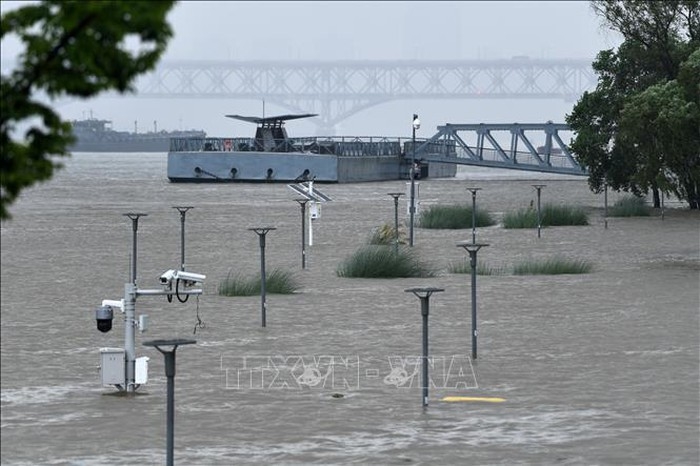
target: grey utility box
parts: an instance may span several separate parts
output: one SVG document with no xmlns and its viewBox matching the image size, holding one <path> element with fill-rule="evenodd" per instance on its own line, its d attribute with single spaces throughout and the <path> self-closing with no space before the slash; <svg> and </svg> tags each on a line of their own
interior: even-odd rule
<svg viewBox="0 0 700 466">
<path fill-rule="evenodd" d="M 100 373 L 102 385 L 125 385 L 125 350 L 122 348 L 100 348 Z"/>
</svg>

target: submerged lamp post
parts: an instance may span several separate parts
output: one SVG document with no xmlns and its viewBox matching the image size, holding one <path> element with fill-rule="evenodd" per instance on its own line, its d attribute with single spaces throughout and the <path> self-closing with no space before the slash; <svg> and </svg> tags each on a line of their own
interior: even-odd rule
<svg viewBox="0 0 700 466">
<path fill-rule="evenodd" d="M 542 237 L 541 236 L 541 189 L 547 185 L 541 184 L 535 184 L 537 185 L 532 185 L 537 191 L 537 218 L 538 238 Z"/>
<path fill-rule="evenodd" d="M 167 431 L 166 444 L 166 466 L 172 466 L 174 463 L 173 453 L 174 449 L 174 385 L 176 353 L 177 347 L 181 345 L 196 344 L 196 340 L 182 339 L 173 339 L 169 340 L 155 340 L 144 342 L 144 346 L 151 346 L 155 348 L 164 355 L 165 365 L 165 371 L 167 379 L 167 414 L 166 427 Z M 173 348 L 170 350 L 162 350 L 163 346 Z"/>
<path fill-rule="evenodd" d="M 604 228 L 608 230 L 608 188 L 607 179 L 605 179 L 604 184 Z"/>
<path fill-rule="evenodd" d="M 472 193 L 472 243 L 475 244 L 476 242 L 476 193 L 482 188 L 468 188 L 466 189 Z"/>
<path fill-rule="evenodd" d="M 420 121 L 417 114 L 413 114 L 412 129 L 412 154 L 410 174 L 411 181 L 410 192 L 410 201 L 409 214 L 410 218 L 409 223 L 409 244 L 412 248 L 414 244 L 414 228 L 415 206 L 415 153 L 416 155 L 415 136 L 416 130 L 420 128 Z"/>
<path fill-rule="evenodd" d="M 429 386 L 428 367 L 428 329 L 429 299 L 434 292 L 441 292 L 445 290 L 441 288 L 428 287 L 426 288 L 416 288 L 406 289 L 405 292 L 411 292 L 420 299 L 421 304 L 422 326 L 422 350 L 423 354 L 422 361 L 422 403 L 423 407 L 428 406 L 428 390 Z"/>
<path fill-rule="evenodd" d="M 608 173 L 606 168 L 604 175 L 604 225 L 604 229 L 608 230 Z M 611 138 L 608 142 L 607 147 L 607 157 L 609 161 L 612 157 L 614 146 L 614 139 Z"/>
<path fill-rule="evenodd" d="M 472 303 L 471 310 L 472 356 L 473 360 L 477 358 L 477 339 L 478 335 L 477 322 L 476 288 L 476 278 L 477 256 L 477 252 L 483 247 L 489 246 L 489 244 L 483 243 L 479 243 L 459 242 L 456 247 L 462 247 L 469 252 L 471 269 L 471 299 Z"/>
<path fill-rule="evenodd" d="M 307 199 L 295 199 L 295 201 L 299 203 L 301 208 L 301 257 L 302 269 L 306 269 L 306 251 L 305 247 L 306 237 L 305 229 L 306 221 L 306 204 L 310 201 Z"/>
<path fill-rule="evenodd" d="M 398 216 L 398 208 L 399 198 L 404 193 L 392 192 L 387 194 L 392 196 L 394 200 L 394 216 L 395 238 L 395 253 L 398 254 L 399 237 Z"/>
<path fill-rule="evenodd" d="M 185 271 L 185 220 L 186 212 L 195 207 L 189 206 L 174 206 L 173 208 L 177 209 L 180 213 L 181 225 L 181 265 L 180 270 Z"/>
<path fill-rule="evenodd" d="M 661 210 L 661 220 L 663 221 L 665 216 L 664 197 L 664 192 L 662 191 L 660 192 Z"/>
<path fill-rule="evenodd" d="M 248 229 L 258 234 L 261 254 L 261 311 L 262 327 L 266 327 L 266 291 L 265 287 L 266 283 L 265 268 L 265 248 L 266 234 L 272 230 L 276 230 L 276 227 L 260 227 L 256 228 L 250 228 Z"/>
</svg>

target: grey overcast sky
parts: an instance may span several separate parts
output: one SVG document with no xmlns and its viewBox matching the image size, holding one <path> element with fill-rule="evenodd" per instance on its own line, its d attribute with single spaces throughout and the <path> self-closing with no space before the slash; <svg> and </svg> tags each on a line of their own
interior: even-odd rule
<svg viewBox="0 0 700 466">
<path fill-rule="evenodd" d="M 619 37 L 604 28 L 587 1 L 277 1 L 181 1 L 170 11 L 169 20 L 175 33 L 163 60 L 203 59 L 210 60 L 318 60 L 487 59 L 515 57 L 593 59 L 599 50 L 616 47 L 620 42 Z M 437 125 L 452 123 L 562 121 L 574 103 L 555 100 L 453 100 L 408 100 L 391 102 L 364 111 L 344 121 L 337 130 L 337 135 L 373 135 L 402 136 L 410 132 L 411 115 L 418 112 L 423 123 L 422 136 L 430 136 Z M 261 115 L 262 102 L 246 100 L 150 100 L 126 96 L 70 102 L 58 108 L 64 118 L 75 119 L 89 115 L 112 120 L 115 129 L 131 130 L 137 120 L 140 130 L 152 129 L 155 120 L 159 129 L 203 129 L 213 136 L 247 136 L 253 132 L 250 126 L 223 117 L 227 113 Z M 290 135 L 312 135 L 316 128 L 308 122 L 289 123 Z M 17 53 L 17 44 L 8 39 L 2 43 L 3 60 L 12 59 Z M 2 12 L 26 3 L 2 0 Z M 266 114 L 289 112 L 268 103 Z"/>
</svg>

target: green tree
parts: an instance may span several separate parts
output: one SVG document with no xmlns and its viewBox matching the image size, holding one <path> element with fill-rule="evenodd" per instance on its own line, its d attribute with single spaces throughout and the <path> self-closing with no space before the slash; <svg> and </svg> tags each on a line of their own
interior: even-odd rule
<svg viewBox="0 0 700 466">
<path fill-rule="evenodd" d="M 1 85 L 2 100 L 0 116 L 1 143 L 0 219 L 10 218 L 9 207 L 24 188 L 51 178 L 55 169 L 62 167 L 57 157 L 69 155 L 67 148 L 74 141 L 70 123 L 64 122 L 52 108 L 38 99 L 42 94 L 51 99 L 66 97 L 90 98 L 104 91 L 115 90 L 121 93 L 133 91 L 133 82 L 137 76 L 154 69 L 173 33 L 165 18 L 175 1 L 61 1 L 53 0 L 39 2 L 7 12 L 0 20 L 0 39 L 17 36 L 24 48 L 15 67 L 8 75 L 2 74 Z"/>
<path fill-rule="evenodd" d="M 623 147 L 634 147 L 639 157 L 640 170 L 635 175 L 639 186 L 650 188 L 649 184 L 653 182 L 662 192 L 674 194 L 681 199 L 686 199 L 691 207 L 698 209 L 700 173 L 700 107 L 697 101 L 688 101 L 683 88 L 676 79 L 665 83 L 651 86 L 644 91 L 630 98 L 620 115 L 620 139 Z M 693 55 L 700 56 L 700 50 Z"/>
<path fill-rule="evenodd" d="M 630 191 L 639 195 L 653 192 L 655 206 L 659 207 L 659 192 L 673 193 L 689 203 L 691 208 L 698 208 L 698 162 L 700 157 L 698 99 L 700 80 L 696 54 L 700 46 L 700 0 L 654 1 L 605 0 L 592 2 L 593 8 L 611 29 L 623 35 L 624 41 L 617 50 L 603 50 L 592 64 L 599 78 L 595 92 L 585 92 L 566 119 L 576 134 L 571 146 L 579 161 L 589 172 L 589 185 L 594 192 L 600 192 L 607 183 L 612 189 Z"/>
</svg>

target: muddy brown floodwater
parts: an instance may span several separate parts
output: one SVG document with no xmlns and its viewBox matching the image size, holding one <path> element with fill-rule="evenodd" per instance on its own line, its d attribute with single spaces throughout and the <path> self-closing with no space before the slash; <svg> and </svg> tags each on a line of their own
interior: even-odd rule
<svg viewBox="0 0 700 466">
<path fill-rule="evenodd" d="M 479 275 L 477 279 L 479 334 L 478 360 L 470 360 L 471 276 L 447 272 L 451 263 L 467 259 L 457 242 L 471 239 L 471 230 L 415 230 L 415 252 L 441 272 L 437 277 L 414 279 L 349 279 L 336 276 L 336 267 L 365 242 L 374 228 L 394 220 L 394 203 L 388 193 L 407 189 L 405 181 L 316 186 L 332 198 L 313 225 L 313 245 L 307 248 L 307 270 L 301 270 L 301 213 L 293 192 L 283 184 L 171 184 L 165 178 L 165 154 L 75 154 L 53 180 L 26 191 L 12 208 L 14 219 L 2 224 L 2 431 L 2 465 L 164 464 L 166 387 L 162 355 L 142 342 L 162 338 L 194 338 L 198 343 L 178 349 L 175 385 L 175 463 L 192 465 L 346 463 L 401 464 L 699 464 L 700 216 L 671 201 L 662 220 L 658 212 L 647 218 L 610 218 L 608 230 L 603 227 L 603 196 L 589 192 L 585 179 L 463 168 L 455 179 L 420 180 L 420 205 L 472 203 L 468 187 L 479 187 L 477 206 L 497 216 L 537 201 L 533 184 L 543 183 L 542 202 L 582 206 L 589 212 L 589 226 L 544 228 L 538 240 L 536 230 L 506 230 L 499 225 L 477 229 L 477 240 L 490 244 L 478 253 L 478 262 L 503 270 L 520 261 L 563 257 L 591 262 L 592 273 L 577 275 Z M 139 220 L 137 274 L 139 288 L 158 288 L 159 274 L 180 264 L 180 220 L 177 205 L 195 206 L 186 216 L 186 268 L 207 275 L 203 296 L 181 303 L 151 296 L 137 298 L 136 313 L 150 316 L 150 329 L 136 337 L 137 356 L 149 356 L 149 382 L 133 397 L 119 397 L 98 381 L 99 348 L 124 346 L 123 318 L 117 311 L 111 333 L 97 332 L 93 312 L 103 299 L 121 300 L 129 276 L 133 229 L 124 212 L 149 213 Z M 248 227 L 275 226 L 266 236 L 266 268 L 291 271 L 301 284 L 295 295 L 267 295 L 267 327 L 260 326 L 260 296 L 233 298 L 216 295 L 217 284 L 229 274 L 255 275 L 260 269 L 259 239 Z M 420 302 L 404 289 L 428 286 L 445 288 L 430 299 L 431 382 L 428 409 L 422 409 L 420 381 L 421 325 Z M 444 402 L 444 396 L 501 397 L 504 402 Z M 405 196 L 400 205 L 400 222 L 406 219 Z M 621 195 L 610 193 L 611 205 Z"/>
</svg>

